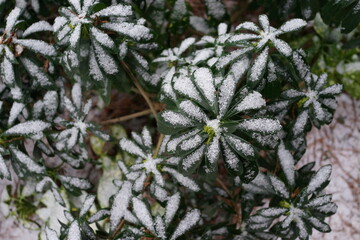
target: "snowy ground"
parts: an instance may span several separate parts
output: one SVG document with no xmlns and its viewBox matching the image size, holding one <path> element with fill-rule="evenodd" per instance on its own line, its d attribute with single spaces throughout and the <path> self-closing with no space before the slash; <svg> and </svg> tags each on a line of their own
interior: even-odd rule
<svg viewBox="0 0 360 240">
<path fill-rule="evenodd" d="M 332 124 L 321 129 L 321 131 L 314 129 L 308 136 L 308 149 L 303 159 L 299 162 L 299 166 L 307 162 L 313 161 L 317 161 L 316 170 L 321 166 L 329 163 L 333 164 L 332 180 L 327 190 L 328 192 L 334 194 L 333 199 L 338 205 L 338 213 L 327 220 L 334 231 L 325 235 L 321 233 L 317 232 L 310 238 L 314 240 L 356 240 L 360 239 L 360 101 L 353 100 L 346 95 L 342 95 L 339 99 L 339 105 Z M 34 240 L 38 238 L 36 232 L 30 231 L 19 226 L 14 222 L 14 219 L 3 219 L 0 211 L 0 239 L 13 240 Z M 0 180 L 0 194 L 4 186 L 5 182 Z"/>
</svg>

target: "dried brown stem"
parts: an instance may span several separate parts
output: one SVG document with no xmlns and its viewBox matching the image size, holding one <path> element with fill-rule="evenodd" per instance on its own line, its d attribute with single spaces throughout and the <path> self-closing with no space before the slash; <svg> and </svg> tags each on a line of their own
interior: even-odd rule
<svg viewBox="0 0 360 240">
<path fill-rule="evenodd" d="M 120 117 L 104 121 L 103 121 L 99 124 L 106 125 L 121 122 L 133 119 L 134 118 L 135 118 L 148 115 L 152 113 L 152 111 L 151 109 L 148 109 L 135 113 Z"/>
</svg>

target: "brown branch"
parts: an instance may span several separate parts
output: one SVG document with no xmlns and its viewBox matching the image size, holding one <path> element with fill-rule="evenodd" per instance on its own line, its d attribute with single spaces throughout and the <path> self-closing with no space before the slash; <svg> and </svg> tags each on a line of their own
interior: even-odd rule
<svg viewBox="0 0 360 240">
<path fill-rule="evenodd" d="M 124 116 L 108 120 L 100 122 L 100 124 L 105 125 L 115 123 L 126 121 L 135 118 L 148 115 L 152 113 L 152 111 L 151 109 L 147 109 L 145 110 L 131 114 Z"/>
<path fill-rule="evenodd" d="M 158 154 L 163 140 L 164 138 L 164 134 L 160 134 L 157 144 L 156 148 L 154 152 L 154 157 L 157 157 Z"/>
<path fill-rule="evenodd" d="M 151 110 L 156 120 L 158 120 L 157 117 L 157 113 L 153 105 L 153 104 L 147 94 L 141 86 L 137 79 L 127 64 L 123 61 L 121 61 L 121 63 L 123 66 L 125 70 L 129 76 L 132 80 L 136 87 L 147 103 Z"/>
<path fill-rule="evenodd" d="M 125 220 L 123 219 L 122 219 L 117 227 L 113 233 L 112 232 L 111 239 L 112 239 L 116 237 L 116 236 L 120 231 L 125 224 Z"/>
</svg>

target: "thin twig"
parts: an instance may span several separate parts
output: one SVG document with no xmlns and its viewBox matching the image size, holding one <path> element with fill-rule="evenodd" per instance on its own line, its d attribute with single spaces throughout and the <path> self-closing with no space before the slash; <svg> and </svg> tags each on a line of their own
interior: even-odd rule
<svg viewBox="0 0 360 240">
<path fill-rule="evenodd" d="M 131 119 L 143 116 L 148 115 L 152 113 L 152 111 L 151 109 L 148 109 L 135 113 L 120 117 L 104 121 L 100 122 L 100 124 L 105 125 L 109 124 L 116 123 L 124 121 L 131 120 Z"/>
<path fill-rule="evenodd" d="M 157 144 L 156 148 L 154 152 L 154 157 L 156 157 L 158 155 L 162 142 L 164 138 L 164 134 L 160 134 Z"/>
<path fill-rule="evenodd" d="M 136 87 L 139 91 L 140 93 L 143 97 L 149 106 L 156 120 L 158 120 L 157 117 L 157 113 L 152 103 L 147 94 L 141 86 L 137 79 L 131 70 L 128 66 L 124 61 L 121 61 L 121 63 L 123 66 L 125 70 L 134 83 Z"/>
<path fill-rule="evenodd" d="M 115 236 L 116 238 L 116 236 L 120 231 L 125 224 L 125 220 L 123 219 L 122 219 L 117 227 L 111 236 L 111 238 L 112 240 Z"/>
<path fill-rule="evenodd" d="M 221 187 L 229 196 L 229 197 L 233 198 L 232 194 L 225 184 L 224 183 L 218 176 L 216 179 L 216 183 L 218 183 Z"/>
</svg>

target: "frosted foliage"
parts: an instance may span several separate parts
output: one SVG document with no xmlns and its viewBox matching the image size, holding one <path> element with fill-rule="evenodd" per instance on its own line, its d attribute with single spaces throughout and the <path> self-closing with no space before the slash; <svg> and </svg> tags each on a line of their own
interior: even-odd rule
<svg viewBox="0 0 360 240">
<path fill-rule="evenodd" d="M 266 208 L 268 209 L 261 210 L 260 214 L 262 215 L 260 216 L 269 217 L 277 217 L 283 214 L 289 210 L 286 208 Z"/>
<path fill-rule="evenodd" d="M 50 45 L 45 42 L 40 40 L 26 39 L 14 39 L 13 42 L 17 44 L 19 44 L 37 53 L 39 53 L 45 56 L 56 56 L 56 51 L 54 47 Z"/>
<path fill-rule="evenodd" d="M 220 136 L 218 135 L 216 135 L 211 142 L 207 149 L 206 156 L 210 164 L 214 164 L 218 159 L 220 152 L 220 144 L 219 140 Z"/>
<path fill-rule="evenodd" d="M 202 91 L 202 92 L 212 107 L 213 105 L 214 107 L 215 99 L 215 91 L 214 80 L 212 75 L 209 69 L 205 68 L 200 68 L 194 72 L 195 83 Z"/>
<path fill-rule="evenodd" d="M 173 12 L 171 16 L 173 19 L 177 19 L 177 20 L 181 19 L 185 14 L 186 16 L 186 10 L 187 12 L 185 1 L 183 0 L 176 0 L 176 1 L 173 8 Z"/>
<path fill-rule="evenodd" d="M 0 69 L 1 71 L 1 76 L 4 82 L 4 83 L 9 85 L 13 83 L 15 79 L 15 76 L 12 63 L 5 57 L 1 63 Z"/>
<path fill-rule="evenodd" d="M 198 91 L 197 91 L 195 86 L 189 77 L 181 76 L 175 80 L 174 87 L 175 90 L 188 97 L 197 100 L 201 100 L 201 98 Z"/>
<path fill-rule="evenodd" d="M 15 7 L 9 14 L 6 20 L 5 32 L 9 33 L 13 28 L 15 25 L 17 20 L 20 15 L 21 11 L 21 9 L 17 7 Z"/>
<path fill-rule="evenodd" d="M 165 213 L 165 224 L 168 225 L 170 224 L 176 213 L 179 207 L 180 201 L 180 194 L 178 193 L 176 193 L 170 197 L 169 198 L 166 206 Z"/>
<path fill-rule="evenodd" d="M 252 22 L 246 22 L 239 24 L 236 28 L 236 30 L 240 30 L 243 29 L 255 32 L 259 32 L 261 30 Z"/>
<path fill-rule="evenodd" d="M 206 5 L 209 15 L 219 20 L 226 14 L 226 10 L 225 10 L 224 6 L 221 1 L 215 0 L 205 0 Z"/>
<path fill-rule="evenodd" d="M 202 157 L 205 149 L 205 146 L 204 146 L 199 147 L 199 148 L 189 155 L 184 159 L 182 164 L 184 169 L 186 170 L 193 166 L 196 163 L 201 160 Z"/>
<path fill-rule="evenodd" d="M 289 198 L 289 193 L 284 183 L 276 177 L 271 175 L 269 177 L 272 185 L 277 194 L 278 194 L 282 197 L 287 198 Z"/>
<path fill-rule="evenodd" d="M 292 19 L 283 24 L 280 28 L 281 31 L 284 32 L 288 32 L 295 31 L 307 25 L 306 21 L 305 21 L 301 19 Z"/>
<path fill-rule="evenodd" d="M 267 46 L 260 54 L 256 59 L 252 66 L 250 70 L 249 80 L 250 82 L 254 82 L 259 81 L 265 69 L 267 62 L 268 58 L 268 54 L 269 50 Z"/>
<path fill-rule="evenodd" d="M 273 39 L 272 41 L 275 47 L 279 52 L 288 57 L 291 55 L 292 51 L 291 47 L 284 41 L 280 39 Z"/>
<path fill-rule="evenodd" d="M 81 210 L 79 214 L 80 217 L 84 216 L 89 210 L 92 206 L 94 202 L 95 198 L 95 196 L 93 195 L 88 195 L 83 203 Z"/>
<path fill-rule="evenodd" d="M 117 5 L 108 7 L 99 11 L 92 15 L 95 16 L 101 16 L 105 17 L 112 16 L 120 17 L 131 16 L 133 13 L 131 9 L 131 6 L 128 6 L 119 4 Z"/>
<path fill-rule="evenodd" d="M 130 37 L 133 38 L 138 41 L 141 40 L 149 40 L 151 37 L 150 30 L 144 26 L 140 25 L 136 25 L 132 23 L 125 23 L 127 22 L 119 23 L 113 23 L 109 22 L 111 23 L 105 23 L 101 25 L 103 28 L 114 31 L 119 33 Z"/>
<path fill-rule="evenodd" d="M 61 175 L 61 176 L 58 177 L 62 182 L 68 185 L 81 189 L 87 189 L 91 188 L 91 184 L 85 179 L 73 177 L 70 177 Z"/>
<path fill-rule="evenodd" d="M 322 232 L 330 232 L 331 230 L 331 229 L 328 224 L 325 223 L 314 217 L 311 217 L 306 219 L 311 223 L 311 225 L 317 229 Z"/>
<path fill-rule="evenodd" d="M 46 225 L 45 232 L 47 240 L 59 240 L 59 237 L 58 237 L 56 232 L 52 229 L 51 229 L 47 226 Z"/>
<path fill-rule="evenodd" d="M 40 21 L 31 25 L 24 31 L 23 36 L 24 37 L 28 36 L 29 35 L 37 32 L 48 31 L 53 31 L 53 26 L 46 21 Z"/>
<path fill-rule="evenodd" d="M 238 157 L 236 155 L 225 142 L 223 138 L 222 138 L 221 142 L 222 144 L 225 160 L 226 162 L 229 166 L 231 168 L 234 170 L 237 170 L 239 161 Z"/>
<path fill-rule="evenodd" d="M 187 138 L 196 134 L 200 131 L 196 130 L 193 130 L 195 131 L 192 131 L 188 133 L 182 135 L 176 138 L 171 139 L 168 143 L 167 146 L 167 150 L 171 152 L 176 150 L 177 145 L 182 141 Z"/>
<path fill-rule="evenodd" d="M 261 94 L 258 92 L 252 92 L 249 94 L 244 98 L 242 100 L 236 107 L 236 110 L 239 112 L 258 109 L 264 107 L 266 104 L 265 100 L 263 99 Z"/>
<path fill-rule="evenodd" d="M 190 46 L 194 44 L 196 39 L 194 38 L 188 38 L 184 40 L 183 40 L 178 49 L 176 52 L 176 55 L 180 55 L 187 50 Z"/>
<path fill-rule="evenodd" d="M 297 135 L 305 131 L 304 130 L 304 129 L 308 120 L 308 111 L 306 110 L 299 114 L 298 116 L 292 130 L 293 130 L 294 135 Z"/>
<path fill-rule="evenodd" d="M 88 217 L 88 222 L 92 223 L 98 221 L 102 218 L 106 216 L 109 216 L 110 215 L 110 211 L 106 210 L 100 210 L 94 214 L 89 218 Z"/>
<path fill-rule="evenodd" d="M 109 74 L 114 74 L 118 72 L 118 68 L 116 63 L 114 59 L 98 44 L 93 42 L 95 55 L 100 65 L 105 72 Z"/>
<path fill-rule="evenodd" d="M 38 84 L 42 85 L 40 86 L 45 86 L 50 84 L 49 80 L 50 80 L 43 70 L 33 62 L 30 60 L 26 58 L 22 57 L 21 60 L 24 65 L 24 66 L 31 76 L 37 80 Z"/>
<path fill-rule="evenodd" d="M 95 54 L 93 50 L 94 49 L 90 50 L 90 54 L 89 65 L 90 69 L 89 70 L 90 75 L 95 79 L 93 80 L 99 81 L 103 80 L 104 76 L 96 60 Z"/>
<path fill-rule="evenodd" d="M 58 106 L 58 95 L 56 91 L 48 91 L 44 96 L 43 102 L 44 104 L 45 115 L 47 120 L 50 121 L 52 121 L 51 120 L 55 114 Z"/>
<path fill-rule="evenodd" d="M 195 225 L 197 224 L 197 223 L 200 219 L 200 211 L 196 209 L 193 210 L 187 213 L 183 220 L 179 223 L 176 229 L 170 239 L 171 240 L 173 240 L 184 234 L 187 231 Z"/>
<path fill-rule="evenodd" d="M 260 14 L 259 19 L 260 24 L 264 31 L 269 31 L 269 28 L 270 26 L 268 17 L 265 15 L 261 15 Z"/>
<path fill-rule="evenodd" d="M 133 205 L 133 210 L 136 216 L 141 223 L 149 230 L 154 233 L 155 231 L 154 226 L 154 222 L 148 209 L 144 203 L 140 200 L 138 198 L 134 198 L 132 199 Z"/>
<path fill-rule="evenodd" d="M 125 215 L 128 210 L 127 210 L 132 194 L 132 185 L 131 183 L 126 181 L 127 182 L 124 182 L 121 188 L 117 194 L 115 196 L 110 212 L 111 212 L 110 219 L 110 227 L 111 231 L 115 230 L 120 221 Z"/>
<path fill-rule="evenodd" d="M 81 86 L 80 83 L 75 83 L 72 88 L 71 95 L 73 102 L 78 110 L 82 109 L 81 108 L 82 98 Z"/>
<path fill-rule="evenodd" d="M 0 176 L 3 176 L 5 178 L 10 179 L 11 176 L 9 171 L 6 165 L 5 161 L 0 153 Z"/>
<path fill-rule="evenodd" d="M 69 229 L 68 233 L 67 237 L 68 236 L 67 240 L 81 240 L 81 236 L 80 227 L 78 221 L 73 221 L 70 226 Z"/>
<path fill-rule="evenodd" d="M 252 119 L 244 120 L 238 124 L 239 128 L 242 128 L 246 130 L 259 132 L 264 133 L 273 133 L 281 130 L 281 126 L 279 121 L 277 120 L 262 118 L 258 118 L 256 119 Z"/>
<path fill-rule="evenodd" d="M 16 149 L 11 149 L 12 153 L 15 155 L 19 162 L 21 162 L 26 168 L 29 172 L 40 174 L 44 172 L 45 171 L 44 167 L 39 165 L 35 162 L 27 155 L 20 151 Z"/>
<path fill-rule="evenodd" d="M 332 169 L 331 165 L 325 165 L 318 170 L 311 179 L 304 193 L 307 195 L 311 194 L 320 188 L 322 184 L 326 182 L 329 178 L 331 174 Z"/>
<path fill-rule="evenodd" d="M 295 162 L 293 157 L 291 153 L 286 149 L 284 144 L 285 143 L 281 142 L 278 148 L 278 150 L 277 152 L 280 162 L 282 168 L 289 184 L 292 186 L 294 186 L 295 182 L 295 175 L 294 166 Z"/>
<path fill-rule="evenodd" d="M 147 156 L 146 155 L 141 148 L 131 141 L 127 139 L 124 138 L 120 140 L 120 146 L 123 150 L 128 152 L 128 153 L 136 155 L 145 159 L 146 159 Z"/>
<path fill-rule="evenodd" d="M 191 119 L 179 113 L 178 113 L 171 111 L 166 111 L 161 114 L 161 115 L 166 122 L 168 122 L 173 125 L 186 126 L 191 125 L 192 123 Z"/>
<path fill-rule="evenodd" d="M 8 125 L 11 126 L 17 118 L 21 112 L 21 110 L 22 112 L 25 106 L 23 103 L 14 102 L 11 108 L 10 113 L 8 120 Z"/>
<path fill-rule="evenodd" d="M 199 106 L 195 105 L 192 101 L 188 100 L 184 101 L 182 101 L 179 106 L 181 110 L 187 114 L 190 117 L 198 121 L 203 122 L 208 121 L 208 119 L 207 115 L 203 112 Z"/>
<path fill-rule="evenodd" d="M 226 112 L 234 94 L 236 83 L 233 77 L 233 75 L 229 74 L 223 81 L 223 82 L 220 87 L 219 91 L 219 102 L 220 116 L 223 116 Z"/>
<path fill-rule="evenodd" d="M 309 201 L 305 206 L 306 207 L 316 207 L 324 205 L 328 203 L 332 200 L 332 195 L 326 195 L 318 197 L 317 197 Z"/>
<path fill-rule="evenodd" d="M 43 131 L 51 126 L 50 124 L 39 120 L 31 120 L 26 122 L 18 124 L 7 130 L 4 134 L 7 135 L 24 135 L 39 134 Z"/>
<path fill-rule="evenodd" d="M 142 137 L 143 143 L 146 147 L 151 148 L 152 144 L 152 139 L 149 131 L 145 126 L 142 131 Z"/>
<path fill-rule="evenodd" d="M 337 95 L 341 93 L 342 91 L 342 85 L 340 84 L 336 84 L 332 85 L 323 90 L 319 92 L 319 95 Z"/>
<path fill-rule="evenodd" d="M 199 191 L 200 189 L 198 185 L 191 179 L 183 175 L 174 169 L 167 167 L 163 167 L 163 171 L 167 172 L 171 175 L 182 185 L 190 189 L 191 190 L 195 191 Z"/>
<path fill-rule="evenodd" d="M 240 151 L 246 156 L 254 156 L 255 154 L 255 152 L 252 146 L 248 143 L 247 143 L 239 138 L 231 136 L 226 137 L 230 144 L 234 146 L 236 150 Z"/>
<path fill-rule="evenodd" d="M 113 40 L 105 33 L 94 27 L 91 27 L 90 31 L 92 35 L 100 44 L 105 46 L 106 47 L 111 48 L 115 48 L 115 44 Z"/>
<path fill-rule="evenodd" d="M 201 142 L 202 144 L 203 138 L 199 135 L 195 135 L 195 136 L 190 138 L 183 141 L 182 142 L 180 146 L 181 150 L 187 151 L 191 149 L 196 148 Z"/>
</svg>

